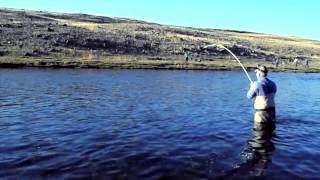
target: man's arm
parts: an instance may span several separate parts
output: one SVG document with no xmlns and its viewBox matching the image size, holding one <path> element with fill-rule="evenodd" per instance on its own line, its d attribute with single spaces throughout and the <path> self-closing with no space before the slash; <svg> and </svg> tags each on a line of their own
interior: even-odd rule
<svg viewBox="0 0 320 180">
<path fill-rule="evenodd" d="M 252 82 L 250 85 L 250 88 L 248 92 L 247 93 L 247 98 L 250 99 L 254 98 L 256 95 L 257 83 L 256 82 Z"/>
</svg>

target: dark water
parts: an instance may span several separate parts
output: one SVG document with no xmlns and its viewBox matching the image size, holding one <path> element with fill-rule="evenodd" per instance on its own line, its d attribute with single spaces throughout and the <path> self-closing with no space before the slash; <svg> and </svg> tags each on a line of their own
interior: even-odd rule
<svg viewBox="0 0 320 180">
<path fill-rule="evenodd" d="M 137 71 L 46 69 L 0 69 L 0 178 L 47 179 L 70 179 L 77 178 L 110 179 L 199 179 L 232 178 L 236 177 L 247 178 L 259 176 L 269 179 L 320 179 L 320 74 L 271 73 L 269 77 L 278 83 L 277 105 L 277 128 L 274 134 L 256 146 L 252 145 L 255 140 L 252 124 L 254 112 L 251 101 L 245 97 L 248 86 L 248 81 L 242 72 L 186 71 Z"/>
</svg>

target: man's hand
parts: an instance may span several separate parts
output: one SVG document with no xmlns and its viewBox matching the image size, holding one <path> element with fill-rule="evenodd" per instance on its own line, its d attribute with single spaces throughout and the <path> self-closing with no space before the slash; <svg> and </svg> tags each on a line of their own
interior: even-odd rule
<svg viewBox="0 0 320 180">
<path fill-rule="evenodd" d="M 250 87 L 253 87 L 255 83 L 254 81 L 250 83 Z"/>
</svg>

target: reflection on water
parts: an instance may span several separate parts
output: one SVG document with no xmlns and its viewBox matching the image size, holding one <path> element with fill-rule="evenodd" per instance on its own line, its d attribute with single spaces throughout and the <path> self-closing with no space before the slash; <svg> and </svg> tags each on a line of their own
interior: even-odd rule
<svg viewBox="0 0 320 180">
<path fill-rule="evenodd" d="M 245 177 L 249 178 L 250 177 L 264 177 L 264 176 L 269 164 L 272 162 L 272 155 L 276 148 L 273 142 L 272 138 L 276 136 L 274 131 L 276 126 L 275 125 L 275 119 L 273 118 L 268 121 L 264 122 L 257 122 L 257 116 L 261 115 L 261 111 L 257 111 L 252 121 L 253 125 L 252 131 L 253 135 L 252 139 L 248 140 L 247 146 L 245 148 L 241 153 L 245 160 L 246 161 L 242 163 L 238 163 L 232 170 L 226 172 L 221 178 L 226 178 Z M 274 110 L 271 116 L 275 117 Z M 265 113 L 267 112 L 262 112 Z"/>
<path fill-rule="evenodd" d="M 271 157 L 272 153 L 275 149 L 275 145 L 272 141 L 272 137 L 274 136 L 274 126 L 272 122 L 264 127 L 258 127 L 263 125 L 255 123 L 255 127 L 253 129 L 253 139 L 248 142 L 249 148 L 248 148 L 251 153 L 251 154 L 247 159 L 247 163 L 249 163 L 251 167 L 254 172 L 252 173 L 256 176 L 262 176 L 267 166 L 271 161 Z"/>
</svg>

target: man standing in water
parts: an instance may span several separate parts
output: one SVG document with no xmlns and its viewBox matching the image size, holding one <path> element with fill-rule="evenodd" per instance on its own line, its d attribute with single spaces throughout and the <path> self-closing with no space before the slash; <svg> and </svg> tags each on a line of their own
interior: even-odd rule
<svg viewBox="0 0 320 180">
<path fill-rule="evenodd" d="M 276 127 L 275 124 L 275 105 L 274 98 L 277 90 L 276 85 L 274 82 L 267 78 L 268 72 L 267 68 L 264 66 L 258 66 L 255 71 L 256 73 L 257 81 L 250 84 L 250 88 L 247 94 L 247 98 L 251 99 L 255 98 L 254 103 L 254 107 L 256 111 L 254 118 L 254 135 L 253 139 L 248 142 L 251 150 L 252 150 L 252 156 L 246 161 L 250 163 L 252 168 L 256 171 L 258 176 L 263 175 L 264 171 L 267 168 L 267 164 L 271 161 L 271 155 L 275 148 L 273 142 L 271 141 L 273 132 Z"/>
<path fill-rule="evenodd" d="M 258 80 L 250 84 L 250 88 L 247 94 L 247 98 L 251 99 L 255 98 L 254 105 L 255 110 L 256 110 L 254 118 L 254 129 L 257 130 L 267 130 L 272 132 L 275 128 L 275 103 L 274 99 L 277 89 L 276 85 L 274 82 L 267 78 L 268 72 L 267 67 L 258 65 L 257 69 L 255 70 L 257 79 Z"/>
</svg>

